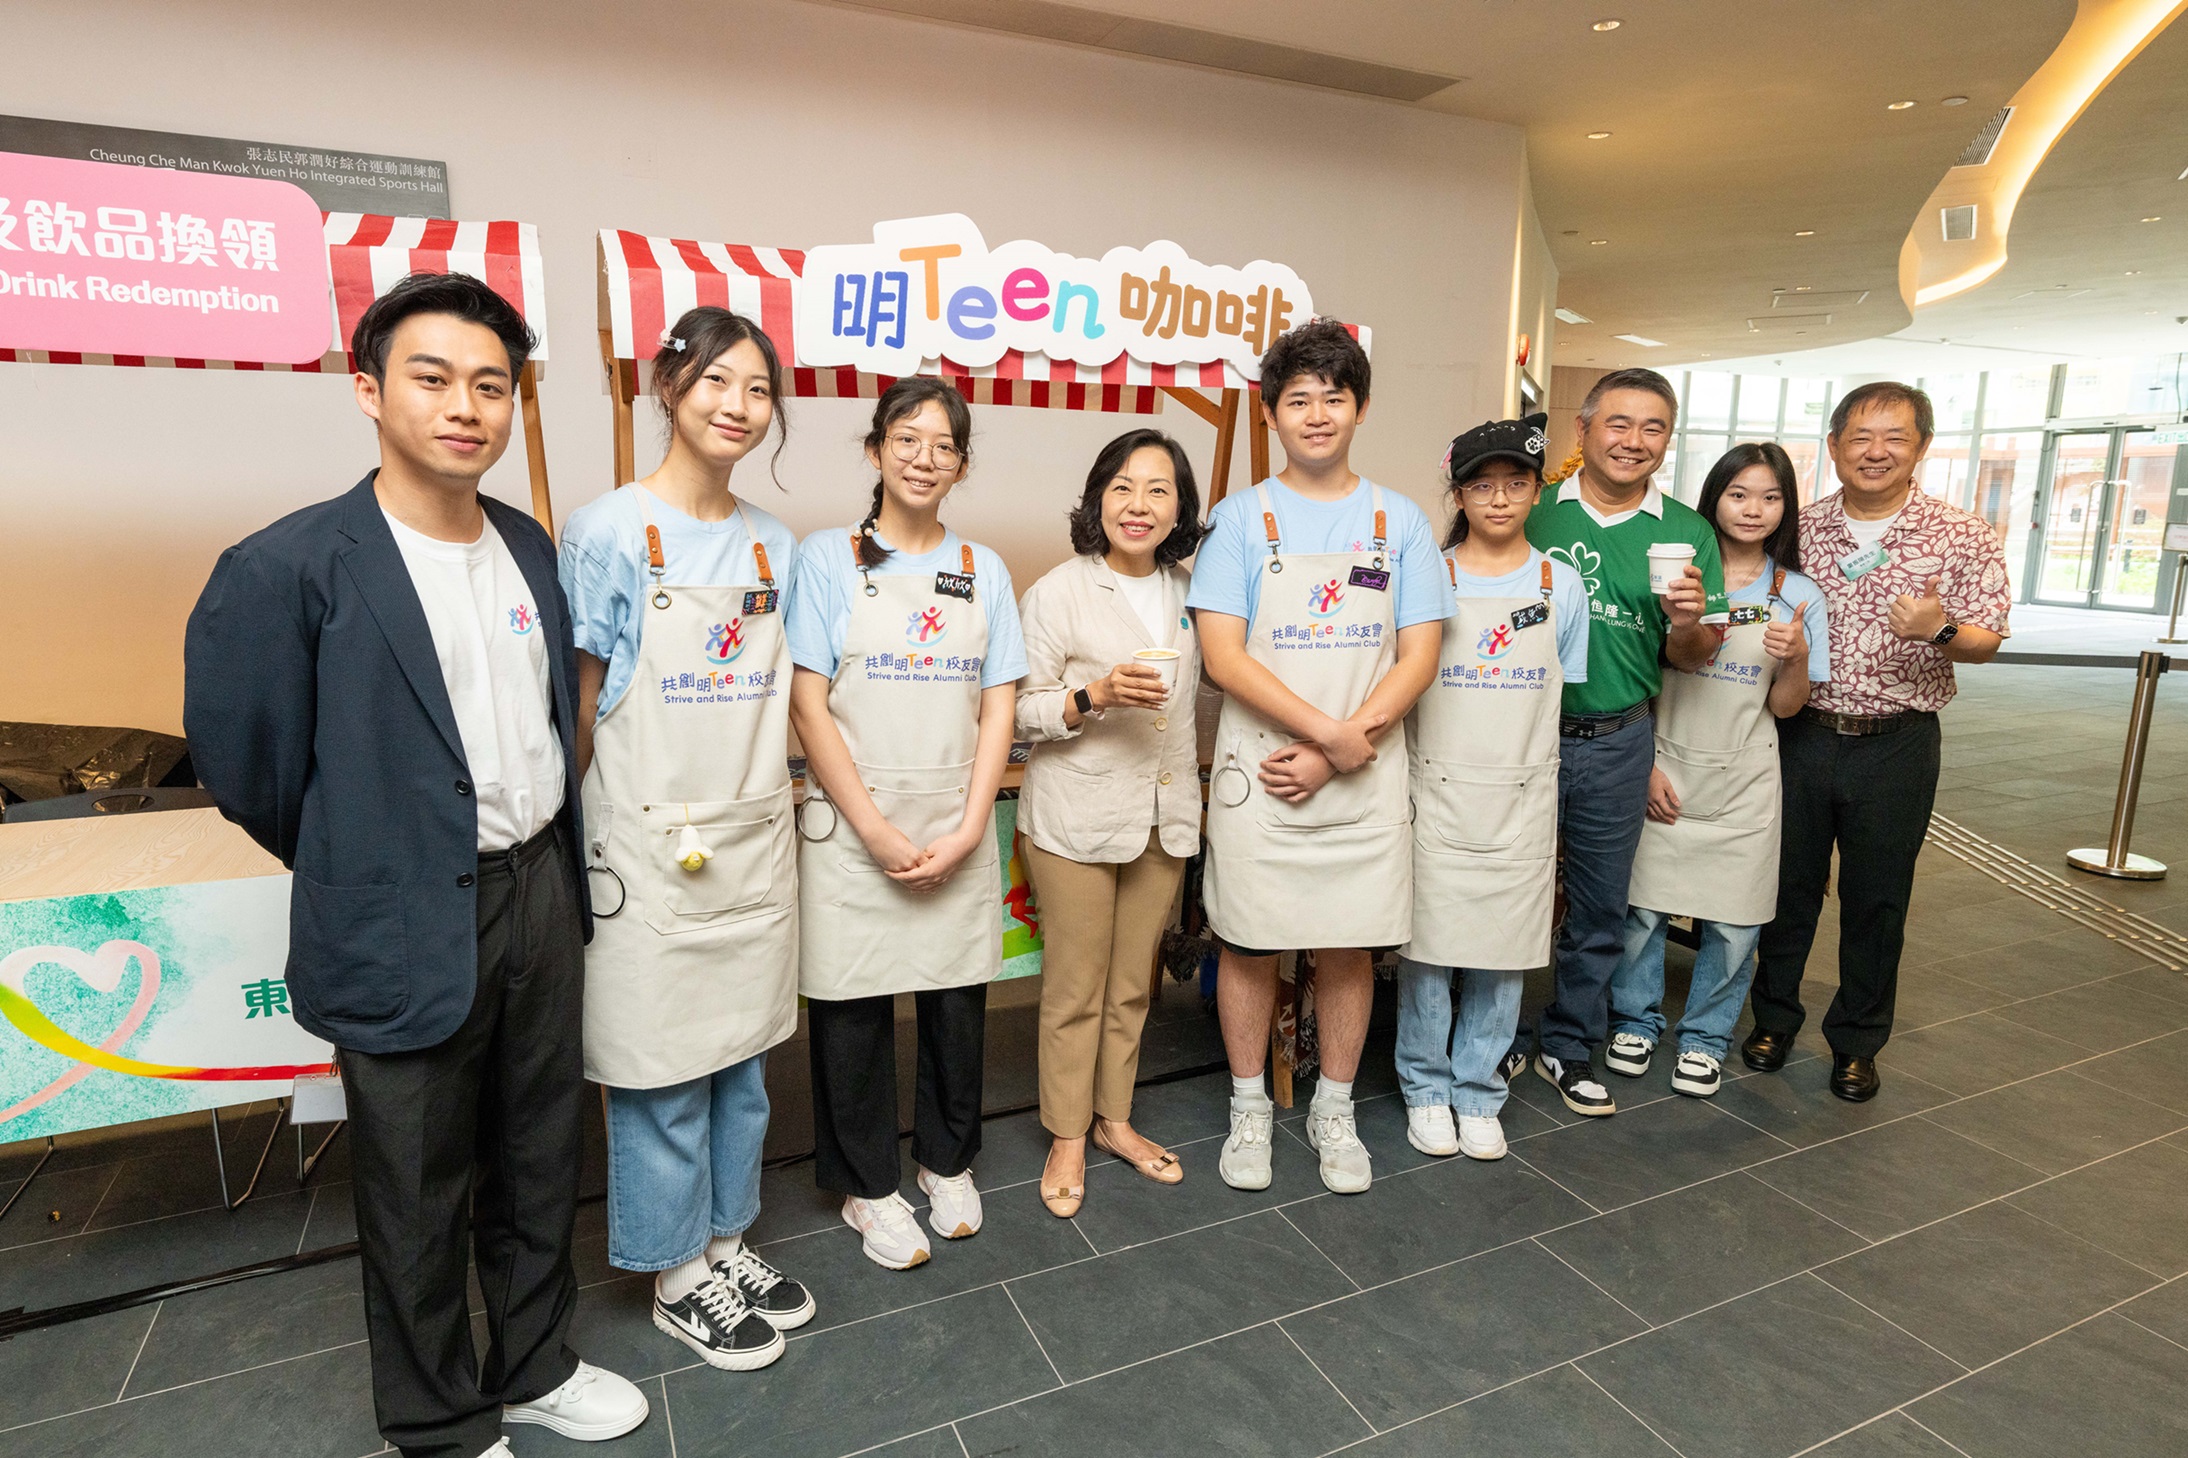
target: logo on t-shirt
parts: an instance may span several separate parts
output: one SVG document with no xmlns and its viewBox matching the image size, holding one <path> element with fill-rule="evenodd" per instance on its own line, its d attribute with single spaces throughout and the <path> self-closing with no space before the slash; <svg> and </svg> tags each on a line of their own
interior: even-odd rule
<svg viewBox="0 0 2188 1458">
<path fill-rule="evenodd" d="M 520 636 L 528 635 L 536 629 L 539 619 L 528 604 L 519 604 L 508 609 L 511 631 L 513 635 Z"/>
<path fill-rule="evenodd" d="M 1600 556 L 1583 542 L 1575 541 L 1571 547 L 1552 548 L 1545 555 L 1570 565 L 1583 579 L 1587 591 L 1592 598 L 1601 591 L 1600 573 L 1601 563 Z"/>
<path fill-rule="evenodd" d="M 1510 623 L 1495 623 L 1484 629 L 1479 638 L 1476 648 L 1477 657 L 1483 661 L 1495 661 L 1508 655 L 1516 640 Z"/>
<path fill-rule="evenodd" d="M 1308 596 L 1308 609 L 1311 615 L 1317 618 L 1328 618 L 1338 610 L 1344 600 L 1344 593 L 1338 579 L 1334 577 L 1325 582 L 1310 584 Z"/>
<path fill-rule="evenodd" d="M 917 646 L 927 646 L 941 641 L 947 632 L 948 626 L 941 607 L 935 606 L 916 610 L 908 615 L 906 639 L 907 643 Z"/>
<path fill-rule="evenodd" d="M 725 664 L 735 661 L 746 648 L 746 640 L 741 618 L 733 618 L 727 622 L 711 625 L 705 649 L 706 659 L 717 664 Z"/>
</svg>

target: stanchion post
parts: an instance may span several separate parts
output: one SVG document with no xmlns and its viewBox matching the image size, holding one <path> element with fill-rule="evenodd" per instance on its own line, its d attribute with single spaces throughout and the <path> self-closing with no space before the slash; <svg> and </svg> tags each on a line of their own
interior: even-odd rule
<svg viewBox="0 0 2188 1458">
<path fill-rule="evenodd" d="M 2122 879 L 2145 880 L 2163 879 L 2167 872 L 2165 864 L 2150 857 L 2134 854 L 2129 849 L 2159 679 L 2171 667 L 2169 656 L 2152 650 L 2140 654 L 2122 769 L 2108 843 L 2105 848 L 2077 848 L 2067 854 L 2068 865 L 2085 872 Z"/>
<path fill-rule="evenodd" d="M 2184 598 L 2188 598 L 2188 554 L 2183 554 L 2175 568 L 2175 585 L 2166 636 L 2158 641 L 2169 645 L 2178 644 L 2187 641 L 2178 636 L 2178 626 L 2184 603 Z"/>
</svg>

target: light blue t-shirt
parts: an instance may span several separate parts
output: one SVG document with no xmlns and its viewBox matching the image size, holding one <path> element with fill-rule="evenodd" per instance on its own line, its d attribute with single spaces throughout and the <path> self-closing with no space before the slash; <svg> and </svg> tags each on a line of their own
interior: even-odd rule
<svg viewBox="0 0 2188 1458">
<path fill-rule="evenodd" d="M 854 557 L 847 527 L 814 532 L 799 546 L 785 626 L 794 664 L 833 679 L 840 664 L 854 595 L 862 592 L 864 584 Z M 983 689 L 1011 683 L 1027 674 L 1027 664 L 1012 580 L 998 555 L 983 546 L 973 543 L 977 600 L 982 604 L 988 629 L 981 681 Z M 898 550 L 872 572 L 875 577 L 961 572 L 961 538 L 947 528 L 940 547 L 916 558 Z"/>
<path fill-rule="evenodd" d="M 1565 683 L 1586 682 L 1589 626 L 1589 600 L 1585 582 L 1570 565 L 1552 558 L 1551 590 L 1558 659 Z M 1512 598 L 1539 594 L 1542 552 L 1531 551 L 1527 565 L 1511 574 L 1492 579 L 1478 577 L 1461 570 L 1456 573 L 1455 596 L 1463 598 Z"/>
<path fill-rule="evenodd" d="M 610 492 L 573 512 L 564 526 L 557 571 L 569 605 L 576 647 L 608 664 L 597 710 L 603 716 L 616 704 L 635 676 L 644 613 L 639 610 L 652 585 L 644 528 L 648 508 L 662 539 L 665 585 L 722 586 L 756 582 L 757 570 L 750 543 L 756 532 L 779 588 L 787 589 L 797 553 L 797 538 L 783 522 L 744 501 L 725 521 L 698 521 L 652 496 L 639 500 L 644 487 L 632 486 Z"/>
<path fill-rule="evenodd" d="M 1211 511 L 1208 531 L 1199 545 L 1186 606 L 1253 620 L 1269 553 L 1258 492 L 1250 489 L 1229 496 Z M 1427 516 L 1410 498 L 1386 489 L 1382 494 L 1397 628 L 1446 619 L 1453 612 L 1445 570 Z M 1374 492 L 1365 477 L 1351 494 L 1336 502 L 1317 502 L 1296 494 L 1272 477 L 1265 483 L 1285 555 L 1368 551 L 1373 539 Z"/>
<path fill-rule="evenodd" d="M 1772 621 L 1791 621 L 1786 607 L 1798 610 L 1808 644 L 1809 678 L 1814 684 L 1830 680 L 1830 661 L 1827 604 L 1819 587 L 1803 573 L 1788 571 L 1778 604 L 1772 604 Z M 1760 605 L 1767 602 L 1776 564 L 1766 562 L 1763 572 L 1747 587 L 1727 592 L 1728 608 Z"/>
</svg>

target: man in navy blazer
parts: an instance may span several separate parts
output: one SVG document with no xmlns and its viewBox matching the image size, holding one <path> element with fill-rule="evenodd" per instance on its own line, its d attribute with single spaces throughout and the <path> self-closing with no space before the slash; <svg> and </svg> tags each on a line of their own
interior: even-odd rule
<svg viewBox="0 0 2188 1458">
<path fill-rule="evenodd" d="M 477 491 L 510 439 L 516 378 L 535 343 L 519 313 L 483 283 L 460 274 L 410 276 L 366 311 L 352 338 L 358 402 L 377 427 L 381 465 L 347 493 L 286 517 L 223 553 L 187 626 L 185 727 L 199 775 L 224 812 L 293 871 L 287 979 L 299 1023 L 336 1044 L 347 1101 L 375 1401 L 381 1432 L 408 1458 L 502 1458 L 502 1421 L 538 1422 L 574 1439 L 613 1438 L 643 1423 L 648 1405 L 632 1384 L 580 1361 L 566 1340 L 578 1293 L 571 1256 L 584 1101 L 580 1033 L 584 942 L 590 935 L 576 788 L 574 647 L 550 539 L 536 522 Z M 478 1364 L 468 1316 L 466 1259 L 475 1259 L 487 1310 L 487 1354 Z"/>
</svg>

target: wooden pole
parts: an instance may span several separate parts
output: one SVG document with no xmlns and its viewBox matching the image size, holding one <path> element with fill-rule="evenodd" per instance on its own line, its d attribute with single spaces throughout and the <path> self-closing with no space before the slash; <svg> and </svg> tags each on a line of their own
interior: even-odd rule
<svg viewBox="0 0 2188 1458">
<path fill-rule="evenodd" d="M 524 431 L 534 516 L 553 538 L 555 529 L 544 447 L 543 426 L 537 392 L 536 362 L 528 360 L 519 375 L 518 390 Z"/>
<path fill-rule="evenodd" d="M 1251 425 L 1249 447 L 1252 482 L 1256 484 L 1268 478 L 1270 471 L 1270 458 L 1266 419 L 1257 390 L 1250 397 Z"/>
<path fill-rule="evenodd" d="M 632 481 L 635 469 L 635 451 L 633 410 L 636 388 L 636 363 L 615 358 L 611 330 L 601 328 L 598 332 L 604 367 L 608 370 L 611 397 L 614 452 L 614 485 L 619 487 Z"/>
</svg>

